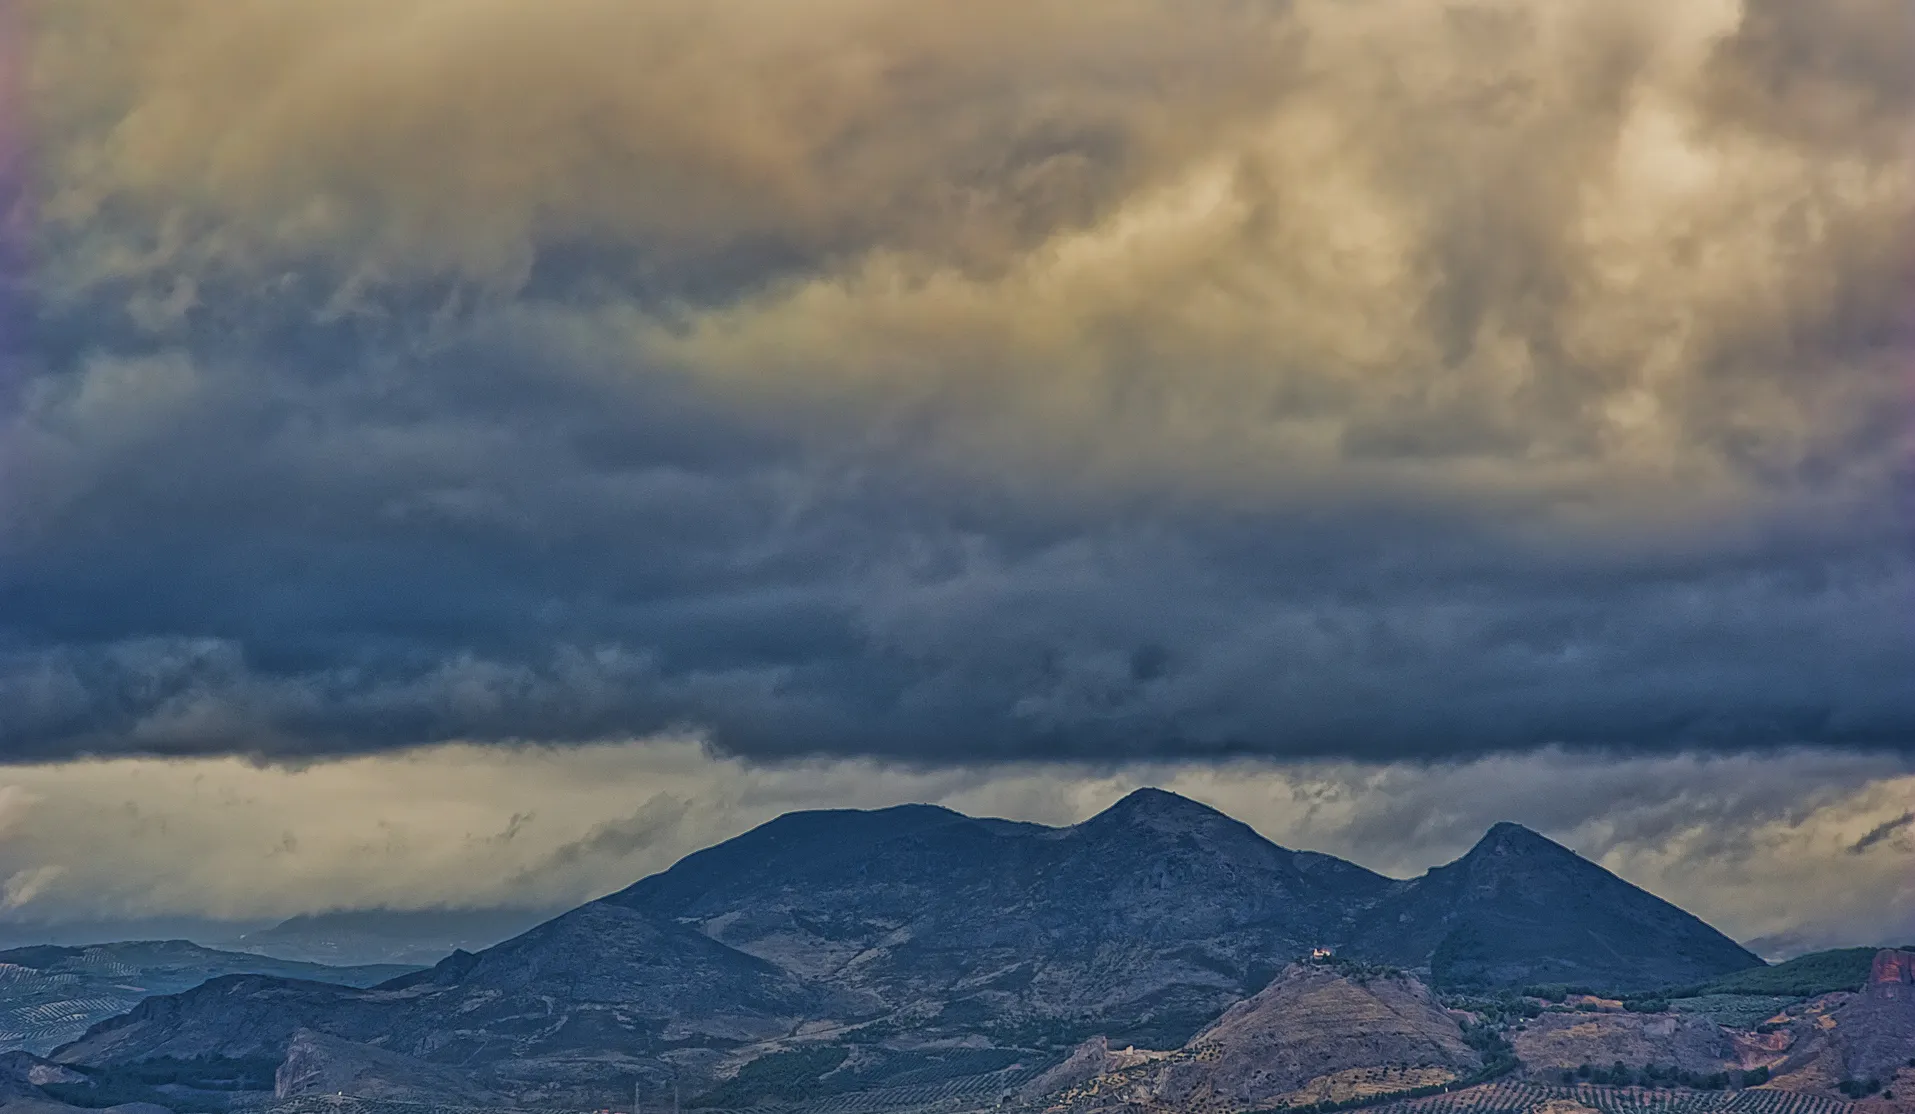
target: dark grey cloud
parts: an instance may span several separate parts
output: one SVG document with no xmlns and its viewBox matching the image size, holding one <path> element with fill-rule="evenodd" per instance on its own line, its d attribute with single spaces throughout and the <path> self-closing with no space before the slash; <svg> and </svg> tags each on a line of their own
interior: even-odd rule
<svg viewBox="0 0 1915 1114">
<path fill-rule="evenodd" d="M 1915 812 L 1906 812 L 1899 817 L 1884 822 L 1871 829 L 1849 847 L 1850 854 L 1862 854 L 1915 825 Z"/>
<path fill-rule="evenodd" d="M 39 172 L 27 323 L 11 334 L 0 463 L 0 757 L 238 752 L 288 760 L 454 739 L 580 741 L 689 729 L 738 754 L 1101 760 L 1247 755 L 1451 758 L 1556 745 L 1642 751 L 1796 746 L 1915 748 L 1915 472 L 1907 394 L 1915 189 L 1899 121 L 1915 106 L 1902 5 L 1854 0 L 1805 20 L 1792 5 L 1755 2 L 1723 29 L 1645 4 L 1484 3 L 1442 13 L 1330 5 L 1136 4 L 1092 27 L 1068 5 L 983 5 L 970 23 L 905 26 L 885 4 L 821 0 L 806 27 L 772 31 L 690 8 L 556 8 L 537 25 L 421 0 L 403 48 L 347 65 L 384 18 L 368 6 L 230 18 L 217 4 L 165 0 L 148 35 L 94 35 L 121 8 L 82 2 L 44 13 L 34 46 Z M 667 18 L 704 61 L 634 77 L 599 50 Z M 476 72 L 511 75 L 515 95 L 452 97 L 443 82 Z"/>
</svg>

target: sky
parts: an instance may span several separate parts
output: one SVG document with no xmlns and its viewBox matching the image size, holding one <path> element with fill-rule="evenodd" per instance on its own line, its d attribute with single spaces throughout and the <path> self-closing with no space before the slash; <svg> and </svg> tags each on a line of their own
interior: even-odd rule
<svg viewBox="0 0 1915 1114">
<path fill-rule="evenodd" d="M 1137 783 L 1189 790 L 1280 840 L 1408 874 L 1458 853 L 1495 819 L 1528 822 L 1751 940 L 1915 937 L 1915 12 L 1902 0 L 1105 0 L 980 0 L 943 10 L 891 0 L 141 0 L 0 0 L 0 917 L 273 916 L 330 907 L 563 903 L 594 895 L 786 808 L 923 799 L 1054 823 L 1080 819 Z"/>
</svg>

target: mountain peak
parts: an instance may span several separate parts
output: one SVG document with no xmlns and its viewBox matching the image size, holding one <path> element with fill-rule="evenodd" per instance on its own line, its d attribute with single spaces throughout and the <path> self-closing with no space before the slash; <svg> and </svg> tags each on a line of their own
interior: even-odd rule
<svg viewBox="0 0 1915 1114">
<path fill-rule="evenodd" d="M 1528 854 L 1549 854 L 1576 857 L 1573 851 L 1522 825 L 1504 820 L 1492 826 L 1464 858 L 1473 859 L 1489 855 Z"/>
<path fill-rule="evenodd" d="M 1270 851 L 1288 854 L 1248 826 L 1208 805 L 1160 788 L 1146 787 L 1135 790 L 1096 815 L 1068 831 L 1096 839 L 1141 840 L 1165 847 L 1192 839 L 1215 850 L 1230 846 L 1259 856 Z"/>
<path fill-rule="evenodd" d="M 1142 787 L 1131 792 L 1085 823 L 1121 821 L 1162 826 L 1167 823 L 1208 823 L 1229 818 L 1214 808 L 1173 792 L 1154 787 Z"/>
</svg>

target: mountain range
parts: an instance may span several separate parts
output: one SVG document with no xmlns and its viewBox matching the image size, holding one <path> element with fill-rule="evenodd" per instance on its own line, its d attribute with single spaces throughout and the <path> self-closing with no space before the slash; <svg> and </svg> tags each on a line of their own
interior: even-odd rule
<svg viewBox="0 0 1915 1114">
<path fill-rule="evenodd" d="M 295 961 L 340 966 L 388 964 L 428 966 L 456 950 L 476 951 L 511 938 L 544 921 L 560 910 L 541 911 L 509 908 L 405 910 L 373 909 L 341 910 L 296 916 L 271 926 L 245 933 L 225 946 L 234 950 Z"/>
<path fill-rule="evenodd" d="M 934 806 L 788 814 L 479 953 L 457 952 L 431 969 L 365 990 L 263 976 L 220 977 L 184 994 L 151 998 L 58 1052 L 57 1060 L 96 1071 L 161 1059 L 214 1065 L 284 1059 L 297 1044 L 307 1076 L 328 1079 L 328 1057 L 397 1095 L 409 1063 L 425 1076 L 455 1069 L 471 1090 L 524 1103 L 590 1105 L 640 1085 L 771 1079 L 805 1064 L 849 1089 L 945 1078 L 1031 1075 L 1086 1038 L 1176 1049 L 1313 949 L 1412 969 L 1452 993 L 1566 980 L 1619 989 L 1693 983 L 1761 965 L 1760 960 L 1699 920 L 1531 831 L 1499 824 L 1460 860 L 1404 882 L 1324 854 L 1284 849 L 1214 809 L 1161 790 L 1139 790 L 1086 822 L 1063 828 L 972 817 Z"/>
<path fill-rule="evenodd" d="M 78 946 L 35 945 L 0 951 L 0 1053 L 22 1050 L 40 1054 L 78 1038 L 97 1022 L 125 1012 L 147 997 L 181 992 L 223 975 L 255 974 L 367 987 L 416 970 L 404 965 L 333 967 L 209 949 L 181 939 Z"/>
</svg>

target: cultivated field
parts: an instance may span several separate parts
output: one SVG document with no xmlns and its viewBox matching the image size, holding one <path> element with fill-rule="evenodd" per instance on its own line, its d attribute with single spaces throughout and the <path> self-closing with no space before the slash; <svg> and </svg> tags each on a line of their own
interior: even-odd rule
<svg viewBox="0 0 1915 1114">
<path fill-rule="evenodd" d="M 1497 1082 L 1437 1096 L 1388 1103 L 1367 1109 L 1382 1114 L 1523 1114 L 1553 1100 L 1572 1102 L 1605 1114 L 1852 1114 L 1855 1105 L 1840 1100 L 1771 1089 L 1716 1091 L 1608 1087 L 1589 1085 L 1558 1086 L 1520 1082 Z"/>
</svg>

